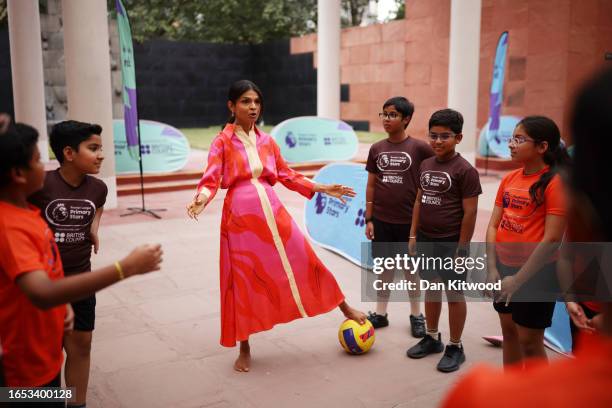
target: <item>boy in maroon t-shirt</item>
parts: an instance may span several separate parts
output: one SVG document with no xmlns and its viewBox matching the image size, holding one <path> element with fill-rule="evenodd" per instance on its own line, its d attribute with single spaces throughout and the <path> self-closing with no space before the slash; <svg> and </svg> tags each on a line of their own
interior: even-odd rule
<svg viewBox="0 0 612 408">
<path fill-rule="evenodd" d="M 418 242 L 418 254 L 443 261 L 447 258 L 466 257 L 475 226 L 478 198 L 482 191 L 477 170 L 458 153 L 454 150 L 462 138 L 463 117 L 460 113 L 451 109 L 436 111 L 431 117 L 429 123 L 429 139 L 436 156 L 426 159 L 421 163 L 419 180 L 420 185 L 414 207 L 409 246 L 410 255 L 416 255 Z M 449 290 L 450 285 L 446 289 L 449 311 L 450 341 L 442 358 L 437 366 L 438 371 L 447 372 L 458 370 L 465 359 L 461 338 L 466 318 L 467 308 L 464 296 L 461 291 Z M 427 334 L 421 341 L 406 351 L 409 358 L 422 358 L 432 353 L 442 352 L 444 348 L 438 328 L 438 324 L 441 311 L 441 291 L 427 289 L 425 295 L 425 310 Z M 442 282 L 446 284 L 454 280 L 466 280 L 462 274 L 433 265 L 431 269 L 421 267 L 419 272 L 422 279 L 431 282 Z"/>
<path fill-rule="evenodd" d="M 383 111 L 379 114 L 388 138 L 373 144 L 370 149 L 367 162 L 368 179 L 366 191 L 366 237 L 373 242 L 372 249 L 374 257 L 392 257 L 396 255 L 393 243 L 409 241 L 413 207 L 418 187 L 418 171 L 421 161 L 435 154 L 426 142 L 414 138 L 406 133 L 406 128 L 410 122 L 414 111 L 414 105 L 404 97 L 392 97 L 383 104 Z M 418 338 L 425 336 L 424 316 L 420 313 L 419 290 L 409 291 L 411 307 L 410 323 L 412 335 Z M 387 307 L 390 291 L 377 291 L 376 312 L 370 313 L 368 318 L 375 328 L 388 327 Z M 394 270 L 385 270 L 382 276 L 383 280 L 388 282 L 393 280 Z M 413 281 L 417 276 L 407 272 L 406 279 Z"/>
<path fill-rule="evenodd" d="M 73 275 L 91 271 L 91 256 L 92 248 L 97 254 L 99 244 L 98 229 L 107 193 L 107 187 L 103 181 L 90 175 L 99 173 L 104 156 L 102 152 L 102 128 L 98 125 L 69 120 L 55 124 L 50 135 L 50 145 L 60 165 L 58 169 L 47 172 L 43 188 L 28 200 L 40 209 L 42 217 L 46 220 L 52 231 L 60 253 L 65 275 Z M 65 336 L 63 344 L 66 352 L 65 380 L 68 387 L 76 387 L 75 407 L 85 404 L 89 375 L 92 334 L 94 328 L 96 298 L 94 294 L 86 298 L 72 303 L 75 316 L 74 330 Z"/>
</svg>

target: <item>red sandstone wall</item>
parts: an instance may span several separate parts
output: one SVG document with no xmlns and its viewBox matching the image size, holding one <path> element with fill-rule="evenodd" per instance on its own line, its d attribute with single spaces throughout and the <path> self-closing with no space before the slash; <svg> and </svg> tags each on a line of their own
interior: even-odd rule
<svg viewBox="0 0 612 408">
<path fill-rule="evenodd" d="M 374 131 L 383 131 L 378 115 L 385 100 L 393 96 L 404 95 L 414 102 L 416 107 L 413 122 L 409 128 L 414 135 L 424 136 L 429 116 L 435 110 L 445 106 L 447 95 L 448 60 L 448 45 L 450 14 L 450 0 L 407 0 L 406 20 L 344 29 L 341 38 L 341 84 L 350 84 L 350 101 L 341 103 L 341 118 L 345 120 L 366 120 L 370 122 L 370 129 Z M 314 52 L 316 62 L 316 36 L 315 34 L 291 39 L 291 53 Z"/>
<path fill-rule="evenodd" d="M 412 134 L 424 137 L 427 131 L 428 120 L 432 113 L 447 106 L 449 50 L 450 18 L 450 0 L 406 0 L 406 31 L 405 35 L 406 47 L 405 75 L 404 79 L 405 89 L 405 96 L 415 103 L 415 114 L 410 129 Z"/>
<path fill-rule="evenodd" d="M 482 127 L 486 122 L 488 115 L 489 92 L 495 48 L 499 35 L 505 30 L 509 30 L 509 48 L 502 113 L 513 115 L 543 114 L 554 118 L 567 136 L 568 114 L 573 96 L 579 84 L 596 69 L 612 62 L 604 61 L 604 52 L 612 52 L 612 0 L 482 0 L 480 73 L 478 111 L 478 126 Z M 416 109 L 413 122 L 409 128 L 413 135 L 424 137 L 430 113 L 445 106 L 447 101 L 448 63 L 450 20 L 450 0 L 406 0 L 406 20 L 342 30 L 341 42 L 341 83 L 350 85 L 350 101 L 341 103 L 341 118 L 347 120 L 368 120 L 372 131 L 383 131 L 377 115 L 385 99 L 398 95 L 406 96 L 415 103 Z M 291 39 L 291 53 L 314 52 L 316 62 L 316 34 Z"/>
<path fill-rule="evenodd" d="M 486 122 L 489 110 L 488 99 L 496 43 L 501 32 L 509 30 L 509 57 L 507 63 L 502 114 L 519 115 L 542 114 L 553 118 L 563 130 L 564 138 L 568 139 L 568 118 L 574 94 L 578 86 L 595 70 L 605 64 L 604 53 L 612 50 L 612 0 L 482 0 L 481 49 L 478 118 L 478 127 L 483 126 Z"/>
</svg>

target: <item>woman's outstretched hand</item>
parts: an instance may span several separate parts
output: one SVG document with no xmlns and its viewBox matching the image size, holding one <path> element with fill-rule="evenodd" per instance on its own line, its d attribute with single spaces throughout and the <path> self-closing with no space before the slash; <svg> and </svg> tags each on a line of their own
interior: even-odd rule
<svg viewBox="0 0 612 408">
<path fill-rule="evenodd" d="M 190 218 L 197 220 L 197 216 L 202 212 L 208 200 L 202 194 L 198 194 L 193 200 L 187 207 L 187 213 Z"/>
<path fill-rule="evenodd" d="M 319 188 L 315 190 L 326 194 L 339 199 L 342 203 L 346 203 L 345 197 L 355 197 L 356 195 L 355 191 L 351 187 L 338 184 L 319 184 L 318 186 Z"/>
</svg>

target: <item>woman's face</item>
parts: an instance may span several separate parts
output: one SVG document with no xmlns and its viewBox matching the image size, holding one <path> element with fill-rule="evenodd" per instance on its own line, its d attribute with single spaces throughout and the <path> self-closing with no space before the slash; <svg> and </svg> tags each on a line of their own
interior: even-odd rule
<svg viewBox="0 0 612 408">
<path fill-rule="evenodd" d="M 242 126 L 248 126 L 249 130 L 257 120 L 261 112 L 261 101 L 258 94 L 253 90 L 248 90 L 240 96 L 236 102 L 228 101 L 228 107 L 235 116 L 236 122 Z"/>
</svg>

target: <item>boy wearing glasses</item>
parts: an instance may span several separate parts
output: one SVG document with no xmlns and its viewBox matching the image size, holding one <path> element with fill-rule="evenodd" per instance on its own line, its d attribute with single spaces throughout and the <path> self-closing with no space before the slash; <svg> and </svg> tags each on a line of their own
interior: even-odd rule
<svg viewBox="0 0 612 408">
<path fill-rule="evenodd" d="M 426 142 L 413 138 L 406 133 L 406 129 L 412 118 L 414 111 L 414 105 L 404 97 L 394 97 L 384 102 L 383 111 L 379 114 L 388 138 L 373 144 L 370 148 L 366 168 L 369 174 L 366 191 L 366 237 L 374 243 L 373 250 L 373 257 L 395 257 L 395 252 L 382 250 L 383 243 L 400 242 L 407 242 L 410 234 L 413 208 L 418 188 L 418 170 L 422 161 L 434 155 L 433 151 Z M 410 323 L 412 336 L 419 338 L 425 336 L 424 318 L 420 310 L 419 291 L 409 291 L 411 307 Z M 368 318 L 375 328 L 385 327 L 389 325 L 387 307 L 390 294 L 388 290 L 377 292 L 376 313 L 370 312 Z M 386 270 L 381 277 L 384 282 L 392 282 L 394 270 Z M 407 273 L 406 279 L 413 281 L 416 275 Z"/>
<path fill-rule="evenodd" d="M 450 108 L 434 112 L 429 121 L 429 137 L 435 156 L 423 161 L 420 166 L 419 187 L 414 206 L 409 245 L 410 255 L 422 254 L 437 261 L 429 263 L 429 268 L 421 268 L 419 272 L 422 279 L 431 282 L 444 282 L 465 280 L 464 274 L 459 274 L 452 270 L 444 269 L 438 259 L 442 260 L 443 265 L 445 258 L 467 257 L 469 245 L 475 227 L 478 199 L 482 192 L 478 171 L 455 150 L 456 145 L 462 141 L 463 116 Z M 467 312 L 466 302 L 462 292 L 450 290 L 446 287 L 449 312 L 450 341 L 445 350 L 438 328 L 438 324 L 441 311 L 441 291 L 428 289 L 425 293 L 425 311 L 427 331 L 426 336 L 414 346 L 407 350 L 407 357 L 418 359 L 433 353 L 445 352 L 437 367 L 438 371 L 447 372 L 456 371 L 465 360 L 461 339 Z"/>
</svg>

